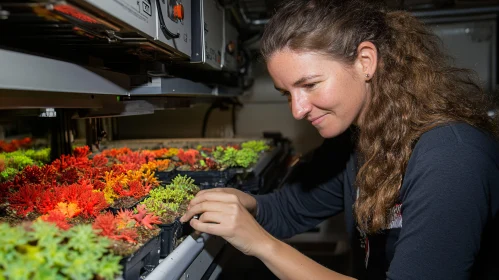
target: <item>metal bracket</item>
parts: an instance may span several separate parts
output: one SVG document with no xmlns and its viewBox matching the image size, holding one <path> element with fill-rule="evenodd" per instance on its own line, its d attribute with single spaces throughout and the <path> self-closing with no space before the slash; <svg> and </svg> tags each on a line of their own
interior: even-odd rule
<svg viewBox="0 0 499 280">
<path fill-rule="evenodd" d="M 147 39 L 138 37 L 136 38 L 128 38 L 122 37 L 116 34 L 116 32 L 112 30 L 106 30 L 107 35 L 110 37 L 110 42 L 118 42 L 118 40 L 121 41 L 133 42 L 138 41 L 147 41 Z"/>
</svg>

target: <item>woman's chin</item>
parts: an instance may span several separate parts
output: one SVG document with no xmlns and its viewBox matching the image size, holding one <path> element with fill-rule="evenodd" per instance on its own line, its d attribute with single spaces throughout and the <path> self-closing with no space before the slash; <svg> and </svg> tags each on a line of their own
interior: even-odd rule
<svg viewBox="0 0 499 280">
<path fill-rule="evenodd" d="M 335 127 L 328 126 L 324 127 L 317 127 L 317 129 L 322 138 L 333 138 L 339 135 L 345 131 L 347 129 L 342 129 L 338 127 Z"/>
<path fill-rule="evenodd" d="M 340 134 L 330 129 L 318 129 L 319 134 L 324 138 L 332 138 Z"/>
</svg>

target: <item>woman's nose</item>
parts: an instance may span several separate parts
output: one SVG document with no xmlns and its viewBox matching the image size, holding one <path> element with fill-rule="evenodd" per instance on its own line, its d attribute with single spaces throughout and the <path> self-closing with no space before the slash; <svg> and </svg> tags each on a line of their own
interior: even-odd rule
<svg viewBox="0 0 499 280">
<path fill-rule="evenodd" d="M 291 107 L 292 113 L 294 118 L 298 120 L 300 120 L 306 117 L 311 110 L 312 108 L 311 104 L 308 99 L 308 98 L 305 94 L 298 92 L 294 94 L 292 94 Z"/>
</svg>

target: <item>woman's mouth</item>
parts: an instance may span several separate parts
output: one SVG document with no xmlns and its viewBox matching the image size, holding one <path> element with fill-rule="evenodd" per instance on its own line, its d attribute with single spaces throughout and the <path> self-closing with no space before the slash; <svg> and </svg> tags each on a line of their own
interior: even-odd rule
<svg viewBox="0 0 499 280">
<path fill-rule="evenodd" d="M 320 124 L 324 119 L 324 118 L 326 115 L 325 113 L 324 115 L 314 118 L 309 119 L 309 120 L 311 123 L 311 124 L 315 126 Z"/>
</svg>

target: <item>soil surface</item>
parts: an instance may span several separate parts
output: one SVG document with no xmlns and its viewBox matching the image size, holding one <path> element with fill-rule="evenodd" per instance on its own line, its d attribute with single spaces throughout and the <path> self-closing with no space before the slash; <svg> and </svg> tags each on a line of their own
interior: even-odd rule
<svg viewBox="0 0 499 280">
<path fill-rule="evenodd" d="M 8 208 L 7 204 L 2 204 L 4 205 L 0 205 L 0 223 L 7 223 L 11 226 L 15 226 L 20 224 L 24 222 L 34 221 L 35 220 L 40 216 L 42 216 L 40 214 L 31 212 L 26 217 L 22 217 L 18 216 L 15 212 Z"/>
<path fill-rule="evenodd" d="M 109 239 L 111 240 L 111 246 L 110 250 L 111 250 L 113 254 L 125 257 L 130 255 L 136 251 L 151 239 L 159 234 L 161 230 L 159 228 L 151 230 L 142 227 L 137 228 L 138 238 L 136 239 L 137 243 L 130 243 L 125 241 Z"/>
<path fill-rule="evenodd" d="M 110 206 L 113 208 L 121 209 L 126 208 L 131 208 L 140 200 L 133 197 L 121 197 L 116 199 L 115 199 L 114 203 Z"/>
</svg>

